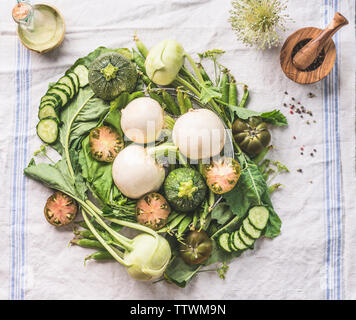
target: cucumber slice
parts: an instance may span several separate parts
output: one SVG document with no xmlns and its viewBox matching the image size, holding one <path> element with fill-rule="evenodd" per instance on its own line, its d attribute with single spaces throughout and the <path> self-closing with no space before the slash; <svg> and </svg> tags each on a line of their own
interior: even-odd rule
<svg viewBox="0 0 356 320">
<path fill-rule="evenodd" d="M 44 107 L 40 108 L 38 115 L 38 118 L 41 120 L 50 117 L 58 119 L 57 113 L 52 105 L 45 105 Z"/>
<path fill-rule="evenodd" d="M 59 79 L 57 83 L 64 84 L 70 88 L 70 99 L 72 99 L 76 93 L 75 86 L 74 82 L 72 78 L 68 76 L 63 76 L 63 77 Z"/>
<path fill-rule="evenodd" d="M 249 247 L 245 245 L 242 241 L 239 236 L 239 232 L 238 231 L 234 231 L 236 232 L 233 232 L 233 237 L 234 245 L 237 249 L 242 251 L 248 248 Z"/>
<path fill-rule="evenodd" d="M 248 215 L 248 219 L 252 226 L 254 226 L 257 230 L 261 230 L 262 231 L 266 226 L 268 221 L 269 215 L 268 209 L 265 207 L 261 206 L 257 206 L 250 209 Z"/>
<path fill-rule="evenodd" d="M 47 100 L 43 102 L 42 102 L 39 107 L 39 109 L 43 108 L 44 106 L 49 105 L 54 106 L 52 107 L 56 108 L 58 104 L 57 100 L 55 103 L 53 100 Z"/>
<path fill-rule="evenodd" d="M 89 83 L 88 76 L 88 69 L 83 65 L 79 65 L 74 69 L 74 73 L 78 76 L 79 82 L 80 87 L 84 87 Z"/>
<path fill-rule="evenodd" d="M 229 239 L 229 243 L 228 241 L 229 247 L 231 250 L 232 251 L 238 251 L 238 248 L 235 247 L 234 242 L 234 232 L 232 232 L 231 234 L 230 232 Z"/>
<path fill-rule="evenodd" d="M 72 72 L 66 75 L 71 78 L 74 84 L 75 88 L 75 93 L 76 95 L 79 91 L 79 79 L 77 75 L 74 73 Z"/>
<path fill-rule="evenodd" d="M 244 232 L 251 238 L 256 240 L 257 239 L 261 236 L 261 231 L 256 229 L 249 221 L 247 218 L 245 219 L 244 220 L 242 226 Z"/>
<path fill-rule="evenodd" d="M 240 228 L 238 232 L 239 234 L 239 236 L 241 240 L 246 246 L 251 247 L 254 243 L 255 242 L 254 239 L 250 238 L 249 236 L 245 234 L 242 228 Z"/>
<path fill-rule="evenodd" d="M 36 130 L 37 130 L 37 134 L 42 141 L 49 144 L 53 143 L 57 140 L 58 134 L 58 123 L 56 119 L 57 118 L 50 117 L 42 119 L 41 119 L 37 125 Z"/>
<path fill-rule="evenodd" d="M 67 96 L 68 100 L 69 100 L 71 95 L 71 91 L 70 87 L 69 87 L 65 84 L 61 83 L 57 83 L 51 88 L 55 88 L 60 90 L 64 92 Z"/>
<path fill-rule="evenodd" d="M 228 252 L 230 252 L 232 251 L 229 246 L 229 238 L 230 234 L 226 232 L 226 233 L 221 234 L 218 239 L 218 243 L 221 248 Z"/>
<path fill-rule="evenodd" d="M 40 104 L 41 104 L 47 101 L 51 101 L 55 103 L 57 103 L 57 99 L 54 96 L 50 95 L 44 95 L 41 99 Z"/>
<path fill-rule="evenodd" d="M 59 104 L 57 105 L 60 107 L 64 107 L 66 104 L 68 100 L 68 96 L 63 91 L 56 88 L 52 88 L 47 91 L 48 96 L 49 95 L 51 95 L 55 96 Z"/>
</svg>

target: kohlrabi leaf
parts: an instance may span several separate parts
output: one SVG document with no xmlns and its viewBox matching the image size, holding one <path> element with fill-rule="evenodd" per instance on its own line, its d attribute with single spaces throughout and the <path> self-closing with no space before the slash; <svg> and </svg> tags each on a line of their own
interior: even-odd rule
<svg viewBox="0 0 356 320">
<path fill-rule="evenodd" d="M 207 87 L 202 87 L 200 96 L 200 100 L 202 104 L 207 104 L 211 99 L 216 98 L 221 98 L 222 95 L 218 89 L 214 87 L 210 86 L 205 86 Z"/>
<path fill-rule="evenodd" d="M 223 225 L 230 220 L 233 216 L 232 210 L 231 209 L 229 205 L 225 203 L 218 203 L 214 208 L 211 213 L 211 215 L 212 219 L 217 221 L 220 225 Z"/>
<path fill-rule="evenodd" d="M 273 110 L 273 111 L 261 113 L 260 117 L 264 119 L 264 121 L 276 126 L 286 126 L 288 123 L 286 117 L 278 110 Z"/>
<path fill-rule="evenodd" d="M 229 105 L 228 107 L 231 111 L 235 113 L 237 117 L 243 120 L 246 120 L 250 118 L 250 117 L 257 116 L 261 117 L 264 121 L 277 126 L 284 126 L 288 124 L 286 117 L 278 110 L 275 110 L 267 112 L 259 112 L 252 110 L 235 106 Z"/>
</svg>

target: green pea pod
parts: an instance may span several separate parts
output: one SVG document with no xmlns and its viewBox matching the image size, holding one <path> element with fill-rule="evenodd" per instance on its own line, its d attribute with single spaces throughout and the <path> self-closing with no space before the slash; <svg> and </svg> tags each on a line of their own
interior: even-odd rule
<svg viewBox="0 0 356 320">
<path fill-rule="evenodd" d="M 176 218 L 171 221 L 171 223 L 169 223 L 168 227 L 171 229 L 173 229 L 179 225 L 180 223 L 186 216 L 185 214 L 179 214 Z"/>
<path fill-rule="evenodd" d="M 76 232 L 75 233 L 75 234 L 84 238 L 89 239 L 96 240 L 96 238 L 93 233 L 89 230 L 81 230 Z"/>
<path fill-rule="evenodd" d="M 88 230 L 89 230 L 89 229 L 86 223 L 84 222 L 86 221 L 77 221 L 79 222 L 75 222 L 75 224 L 79 225 L 79 226 Z"/>
<path fill-rule="evenodd" d="M 145 59 L 143 59 L 141 55 L 134 49 L 132 49 L 133 53 L 133 57 L 136 64 L 141 71 L 145 74 L 146 74 L 145 63 Z"/>
<path fill-rule="evenodd" d="M 148 54 L 149 50 L 147 48 L 143 43 L 137 36 L 138 35 L 134 35 L 134 40 L 136 44 L 136 46 L 138 50 L 144 58 L 146 58 Z"/>
<path fill-rule="evenodd" d="M 93 259 L 94 260 L 100 261 L 105 260 L 112 260 L 114 259 L 112 255 L 107 251 L 98 251 L 88 255 L 85 259 L 85 261 Z"/>
<path fill-rule="evenodd" d="M 166 114 L 164 117 L 165 128 L 166 128 L 172 131 L 175 124 L 175 120 L 168 115 Z"/>
<path fill-rule="evenodd" d="M 183 114 L 187 112 L 184 99 L 184 95 L 182 91 L 178 89 L 177 92 L 177 100 L 181 115 L 182 114 Z"/>
<path fill-rule="evenodd" d="M 120 110 L 126 106 L 128 102 L 129 97 L 129 93 L 127 92 L 123 92 L 116 98 L 110 102 L 110 110 Z"/>
<path fill-rule="evenodd" d="M 184 94 L 184 98 L 185 110 L 190 111 L 188 110 L 193 109 L 192 103 L 188 95 L 186 94 Z"/>
<path fill-rule="evenodd" d="M 156 92 L 150 91 L 149 93 L 150 97 L 158 102 L 162 107 L 163 108 L 165 109 L 166 108 L 166 104 L 164 102 L 163 98 L 158 94 Z"/>
<path fill-rule="evenodd" d="M 163 100 L 167 106 L 167 111 L 171 113 L 171 114 L 178 115 L 180 114 L 180 111 L 178 106 L 173 97 L 165 90 L 163 90 L 162 93 Z"/>
<path fill-rule="evenodd" d="M 82 247 L 96 249 L 102 249 L 104 248 L 102 244 L 99 241 L 95 240 L 88 239 L 82 238 L 84 239 L 74 239 L 69 243 L 73 244 L 78 245 Z"/>
<path fill-rule="evenodd" d="M 199 218 L 199 213 L 200 212 L 196 211 L 193 216 L 192 222 L 190 226 L 190 230 L 195 230 L 197 227 L 198 222 Z"/>
<path fill-rule="evenodd" d="M 234 79 L 232 78 L 230 83 L 229 86 L 229 102 L 228 100 L 229 105 L 237 106 L 238 105 L 237 96 L 237 85 Z"/>
<path fill-rule="evenodd" d="M 221 80 L 219 88 L 222 95 L 220 99 L 222 102 L 227 103 L 229 102 L 229 76 L 227 72 L 224 72 Z"/>
<path fill-rule="evenodd" d="M 193 219 L 191 215 L 187 215 L 180 223 L 178 227 L 177 234 L 177 238 L 180 239 L 184 233 L 191 223 Z"/>
<path fill-rule="evenodd" d="M 134 92 L 129 95 L 128 102 L 129 103 L 133 100 L 140 97 L 144 97 L 146 95 L 141 91 L 138 91 Z"/>
<path fill-rule="evenodd" d="M 243 108 L 247 105 L 246 104 L 249 94 L 248 86 L 246 85 L 244 85 L 244 89 L 243 96 L 239 105 L 239 107 Z"/>
<path fill-rule="evenodd" d="M 204 81 L 209 81 L 211 84 L 212 82 L 209 76 L 206 72 L 203 66 L 202 67 L 202 63 L 201 65 L 200 63 L 197 65 L 200 72 L 202 76 Z"/>
<path fill-rule="evenodd" d="M 167 222 L 168 224 L 180 214 L 174 211 L 170 213 L 167 219 Z"/>
</svg>

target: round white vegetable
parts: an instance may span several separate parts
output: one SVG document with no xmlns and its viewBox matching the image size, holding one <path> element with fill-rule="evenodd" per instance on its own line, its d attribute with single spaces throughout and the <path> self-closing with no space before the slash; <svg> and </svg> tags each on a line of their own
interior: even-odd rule
<svg viewBox="0 0 356 320">
<path fill-rule="evenodd" d="M 214 112 L 206 109 L 194 109 L 196 110 L 191 110 L 180 117 L 176 122 L 173 129 L 172 136 L 174 144 L 178 147 L 179 151 L 188 158 L 196 160 L 199 159 L 209 158 L 219 154 L 224 146 L 226 137 L 225 128 L 222 121 L 220 119 Z"/>
<path fill-rule="evenodd" d="M 132 144 L 123 149 L 117 156 L 114 161 L 112 169 L 112 174 L 114 182 L 120 191 L 126 196 L 133 199 L 137 199 L 150 192 L 157 191 L 161 186 L 165 177 L 165 169 L 159 164 L 147 153 L 145 148 L 138 145 Z"/>
<path fill-rule="evenodd" d="M 137 98 L 132 101 L 122 110 L 121 123 L 121 127 L 125 135 L 133 142 L 141 144 L 153 142 L 158 138 L 164 125 L 164 113 L 159 103 L 154 99 L 147 97 L 140 97 L 142 98 Z"/>
</svg>

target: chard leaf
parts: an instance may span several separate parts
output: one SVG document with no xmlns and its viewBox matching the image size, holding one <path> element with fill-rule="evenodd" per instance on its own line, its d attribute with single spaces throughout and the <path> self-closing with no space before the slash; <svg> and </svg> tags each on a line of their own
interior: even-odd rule
<svg viewBox="0 0 356 320">
<path fill-rule="evenodd" d="M 233 216 L 233 214 L 231 210 L 229 205 L 226 203 L 218 203 L 212 211 L 211 214 L 212 219 L 216 220 L 220 225 L 223 225 L 230 220 Z"/>
</svg>

